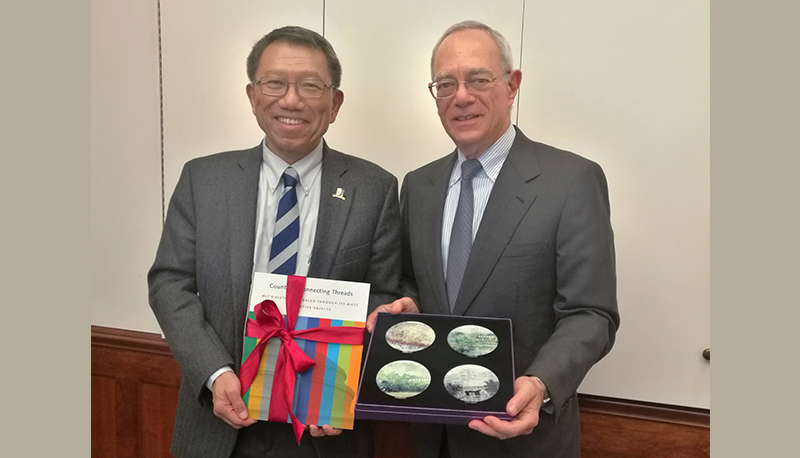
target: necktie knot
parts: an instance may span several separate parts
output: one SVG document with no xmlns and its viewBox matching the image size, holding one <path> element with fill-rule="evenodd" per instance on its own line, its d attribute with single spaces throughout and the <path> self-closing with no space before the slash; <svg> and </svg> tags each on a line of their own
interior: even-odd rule
<svg viewBox="0 0 800 458">
<path fill-rule="evenodd" d="M 299 178 L 297 172 L 292 167 L 287 168 L 282 176 L 283 180 L 284 188 L 293 188 L 297 185 Z"/>
<path fill-rule="evenodd" d="M 481 169 L 481 162 L 477 159 L 470 159 L 463 162 L 461 166 L 462 175 L 460 179 L 468 181 L 472 179 Z"/>
</svg>

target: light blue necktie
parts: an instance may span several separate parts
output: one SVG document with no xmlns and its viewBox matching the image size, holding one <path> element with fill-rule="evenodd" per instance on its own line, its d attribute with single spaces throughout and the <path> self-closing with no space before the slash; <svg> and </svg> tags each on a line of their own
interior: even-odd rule
<svg viewBox="0 0 800 458">
<path fill-rule="evenodd" d="M 461 188 L 451 234 L 448 252 L 446 285 L 450 311 L 453 311 L 469 257 L 472 243 L 473 219 L 474 212 L 472 179 L 481 169 L 481 163 L 476 159 L 471 159 L 462 163 Z"/>
<path fill-rule="evenodd" d="M 270 257 L 268 265 L 268 272 L 287 275 L 295 274 L 297 262 L 299 239 L 299 208 L 296 190 L 299 178 L 297 172 L 289 166 L 282 176 L 284 186 L 283 193 L 279 201 L 270 252 Z"/>
</svg>

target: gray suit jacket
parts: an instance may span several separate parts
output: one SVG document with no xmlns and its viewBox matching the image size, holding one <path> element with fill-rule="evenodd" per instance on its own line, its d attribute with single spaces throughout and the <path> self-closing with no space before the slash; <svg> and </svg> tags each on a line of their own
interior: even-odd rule
<svg viewBox="0 0 800 458">
<path fill-rule="evenodd" d="M 155 261 L 148 275 L 150 304 L 183 374 L 179 396 L 171 451 L 177 457 L 228 458 L 238 433 L 213 414 L 210 391 L 204 386 L 208 376 L 226 364 L 238 370 L 241 362 L 243 335 L 254 256 L 257 196 L 262 149 L 260 145 L 251 149 L 222 153 L 189 161 L 184 168 L 170 203 Z M 320 205 L 315 241 L 308 276 L 370 283 L 370 310 L 397 297 L 400 268 L 400 234 L 397 181 L 394 176 L 370 162 L 332 150 L 323 144 Z M 355 429 L 333 438 L 312 439 L 321 457 L 368 453 L 370 438 L 359 432 L 357 423 Z M 331 197 L 338 188 L 344 189 L 345 200 Z M 349 453 L 341 454 L 343 447 L 349 447 Z"/>
<path fill-rule="evenodd" d="M 599 165 L 574 154 L 531 141 L 519 131 L 495 183 L 472 248 L 453 314 L 512 318 L 516 375 L 536 375 L 546 382 L 552 398 L 551 415 L 542 410 L 539 424 L 530 435 L 501 441 L 460 426 L 446 426 L 447 437 L 452 457 L 518 456 L 533 457 L 580 457 L 579 420 L 576 390 L 590 368 L 611 349 L 619 322 L 616 297 L 615 257 L 606 179 Z M 423 313 L 449 314 L 441 251 L 441 227 L 448 180 L 457 156 L 455 152 L 406 175 L 401 192 L 401 212 L 403 224 L 403 272 L 401 283 L 405 294 L 414 298 Z M 418 457 L 437 457 L 443 426 L 422 425 L 416 429 Z"/>
</svg>

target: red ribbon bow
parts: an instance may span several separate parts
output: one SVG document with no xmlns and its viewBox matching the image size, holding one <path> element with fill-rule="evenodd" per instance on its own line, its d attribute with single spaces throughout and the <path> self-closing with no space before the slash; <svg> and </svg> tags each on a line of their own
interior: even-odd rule
<svg viewBox="0 0 800 458">
<path fill-rule="evenodd" d="M 299 338 L 331 343 L 358 344 L 363 343 L 363 329 L 354 327 L 312 328 L 301 330 L 294 330 L 305 287 L 306 277 L 288 276 L 286 295 L 286 315 L 288 327 L 274 301 L 266 299 L 254 307 L 255 320 L 248 318 L 246 336 L 260 339 L 257 345 L 242 364 L 239 373 L 242 393 L 246 392 L 255 378 L 262 355 L 269 339 L 275 337 L 281 339 L 281 346 L 277 358 L 272 388 L 268 420 L 282 422 L 289 416 L 299 445 L 304 428 L 292 411 L 296 374 L 303 372 L 314 366 L 315 362 L 302 351 L 294 339 Z"/>
</svg>

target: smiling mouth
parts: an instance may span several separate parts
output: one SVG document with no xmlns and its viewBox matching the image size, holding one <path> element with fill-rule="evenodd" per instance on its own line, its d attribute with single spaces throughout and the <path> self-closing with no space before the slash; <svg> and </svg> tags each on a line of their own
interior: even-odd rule
<svg viewBox="0 0 800 458">
<path fill-rule="evenodd" d="M 282 124 L 295 125 L 301 124 L 305 121 L 299 119 L 284 117 L 276 117 L 277 121 Z"/>
<path fill-rule="evenodd" d="M 473 119 L 479 116 L 477 115 L 469 115 L 467 116 L 459 116 L 455 118 L 458 121 L 465 121 Z"/>
</svg>

